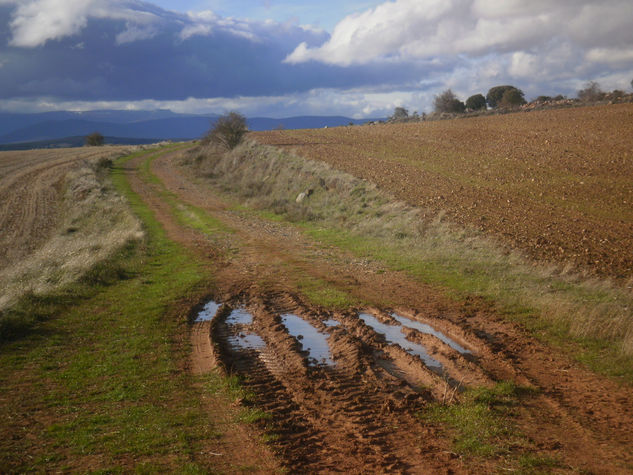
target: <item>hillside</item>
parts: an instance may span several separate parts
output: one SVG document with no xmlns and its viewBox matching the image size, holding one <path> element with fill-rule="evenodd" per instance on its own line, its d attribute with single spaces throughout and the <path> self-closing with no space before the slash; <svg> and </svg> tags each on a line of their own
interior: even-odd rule
<svg viewBox="0 0 633 475">
<path fill-rule="evenodd" d="M 625 280 L 633 277 L 633 104 L 622 104 L 442 121 L 340 128 L 324 130 L 274 131 L 251 134 L 259 142 L 293 150 L 306 157 L 316 159 L 375 183 L 398 198 L 426 210 L 431 217 L 445 212 L 452 222 L 473 227 L 540 260 L 566 263 L 575 268 Z"/>
<path fill-rule="evenodd" d="M 203 136 L 219 116 L 214 114 L 203 115 L 179 114 L 168 111 L 111 111 L 106 110 L 82 112 L 53 112 L 37 114 L 22 114 L 0 113 L 0 144 L 5 144 L 4 149 L 14 149 L 9 144 L 21 144 L 36 142 L 46 145 L 67 137 L 85 136 L 98 130 L 103 136 L 119 138 L 119 143 L 129 143 L 132 138 L 134 143 L 146 143 L 149 139 L 158 140 L 194 140 Z M 301 116 L 284 118 L 266 118 L 258 117 L 248 118 L 248 125 L 251 130 L 257 131 L 281 128 L 290 129 L 333 127 L 354 123 L 359 124 L 372 119 L 360 120 L 337 116 Z"/>
</svg>

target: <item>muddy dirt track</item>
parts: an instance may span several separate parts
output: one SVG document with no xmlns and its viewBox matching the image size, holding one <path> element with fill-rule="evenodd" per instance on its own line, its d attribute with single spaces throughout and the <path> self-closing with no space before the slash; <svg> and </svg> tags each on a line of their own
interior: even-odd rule
<svg viewBox="0 0 633 475">
<path fill-rule="evenodd" d="M 63 150 L 43 150 L 8 152 L 0 152 L 0 269 L 14 262 L 29 254 L 47 239 L 58 223 L 65 176 L 69 171 L 83 162 L 98 157 L 120 155 L 124 149 L 117 147 L 105 148 L 82 148 Z"/>
<path fill-rule="evenodd" d="M 516 459 L 523 454 L 554 458 L 560 462 L 548 471 L 563 472 L 621 473 L 633 470 L 633 397 L 630 390 L 593 374 L 526 335 L 520 328 L 500 320 L 489 306 L 478 300 L 454 302 L 437 290 L 414 282 L 405 276 L 312 241 L 288 225 L 270 222 L 232 210 L 215 193 L 196 182 L 173 154 L 161 157 L 152 163 L 152 171 L 179 200 L 201 208 L 234 231 L 222 237 L 208 236 L 178 224 L 157 185 L 144 181 L 137 170 L 142 158 L 129 163 L 127 173 L 133 188 L 154 211 L 172 239 L 190 248 L 217 276 L 217 288 L 209 298 L 219 305 L 208 308 L 207 320 L 194 324 L 192 368 L 197 374 L 219 366 L 242 377 L 246 388 L 255 395 L 242 403 L 254 411 L 264 411 L 272 417 L 259 422 L 269 441 L 263 448 L 248 432 L 225 439 L 219 467 L 244 458 L 266 460 L 265 472 L 284 466 L 293 473 L 339 472 L 354 473 L 484 473 L 516 466 Z M 505 450 L 491 458 L 462 458 L 452 452 L 453 433 L 447 428 L 419 417 L 434 403 L 459 400 L 463 387 L 490 386 L 499 381 L 511 381 L 525 389 L 508 415 L 515 429 Z M 376 306 L 335 313 L 312 306 L 301 298 L 296 289 L 307 279 L 326 283 L 363 301 L 375 302 Z M 191 315 L 198 316 L 204 302 Z"/>
<path fill-rule="evenodd" d="M 625 280 L 633 278 L 633 104 L 546 111 L 443 121 L 294 131 L 286 130 L 254 133 L 250 135 L 259 142 L 296 151 L 300 155 L 326 162 L 336 168 L 373 182 L 399 199 L 429 211 L 432 216 L 444 211 L 456 224 L 473 226 L 537 259 L 570 264 L 576 268 Z"/>
</svg>

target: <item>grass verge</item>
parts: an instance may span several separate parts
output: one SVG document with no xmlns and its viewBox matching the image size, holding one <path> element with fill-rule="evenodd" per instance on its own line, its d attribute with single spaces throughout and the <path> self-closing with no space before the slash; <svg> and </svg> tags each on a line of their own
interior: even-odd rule
<svg viewBox="0 0 633 475">
<path fill-rule="evenodd" d="M 0 430 L 4 435 L 0 441 L 0 472 L 51 471 L 122 473 L 165 471 L 183 473 L 207 473 L 210 464 L 199 456 L 203 444 L 217 439 L 219 432 L 203 411 L 199 390 L 184 366 L 190 351 L 187 335 L 188 304 L 180 306 L 176 302 L 188 302 L 207 292 L 212 283 L 211 277 L 186 251 L 169 240 L 151 212 L 128 185 L 122 167 L 133 155 L 117 161 L 111 176 L 116 189 L 127 198 L 133 210 L 143 222 L 147 238 L 141 245 L 131 245 L 58 293 L 23 299 L 20 308 L 23 313 L 46 316 L 36 323 L 35 331 L 0 348 Z"/>
<path fill-rule="evenodd" d="M 528 439 L 519 432 L 513 422 L 514 410 L 520 403 L 520 399 L 529 395 L 533 390 L 519 387 L 510 382 L 501 382 L 490 388 L 470 388 L 462 394 L 460 403 L 451 405 L 434 404 L 418 415 L 421 419 L 444 425 L 452 430 L 454 448 L 458 454 L 468 459 L 491 458 L 503 459 L 508 466 L 508 470 L 532 473 L 560 466 L 560 462 L 553 458 L 534 455 Z"/>
</svg>

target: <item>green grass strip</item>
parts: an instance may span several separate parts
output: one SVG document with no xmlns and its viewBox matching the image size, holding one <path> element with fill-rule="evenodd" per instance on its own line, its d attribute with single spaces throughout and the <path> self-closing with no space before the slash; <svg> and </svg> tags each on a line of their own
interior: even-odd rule
<svg viewBox="0 0 633 475">
<path fill-rule="evenodd" d="M 157 187 L 157 191 L 163 200 L 170 205 L 172 213 L 177 219 L 180 224 L 197 230 L 209 235 L 215 235 L 219 233 L 233 233 L 233 231 L 216 218 L 210 215 L 203 209 L 180 200 L 176 194 L 166 189 L 162 182 L 151 170 L 151 163 L 163 154 L 151 154 L 144 160 L 139 169 L 142 177 L 146 182 L 151 183 Z M 171 148 L 170 151 L 176 151 L 185 148 L 190 145 L 186 144 Z"/>
<path fill-rule="evenodd" d="M 13 472 L 57 470 L 75 472 L 153 472 L 202 473 L 206 471 L 194 463 L 194 454 L 200 452 L 202 442 L 217 436 L 216 428 L 207 420 L 191 377 L 181 366 L 190 353 L 188 343 L 179 342 L 174 336 L 186 333 L 186 314 L 176 318 L 171 310 L 174 302 L 211 285 L 210 279 L 187 251 L 170 241 L 150 210 L 131 189 L 125 178 L 123 166 L 139 153 L 117 160 L 111 177 L 118 191 L 127 198 L 134 211 L 143 221 L 148 239 L 139 246 L 130 246 L 96 269 L 86 278 L 55 295 L 33 299 L 33 310 L 46 304 L 41 313 L 46 314 L 33 332 L 0 348 L 0 393 L 4 402 L 0 405 L 0 432 L 13 435 L 0 440 L 0 472 Z M 164 150 L 140 153 L 160 155 Z M 24 301 L 23 310 L 28 313 L 29 302 Z"/>
</svg>

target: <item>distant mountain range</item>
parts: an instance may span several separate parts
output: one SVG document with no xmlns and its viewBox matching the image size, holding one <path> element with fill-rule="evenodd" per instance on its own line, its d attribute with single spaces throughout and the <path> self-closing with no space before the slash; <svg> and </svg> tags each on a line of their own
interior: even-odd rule
<svg viewBox="0 0 633 475">
<path fill-rule="evenodd" d="M 78 139 L 96 131 L 107 137 L 109 143 L 146 143 L 163 140 L 190 140 L 199 138 L 207 132 L 220 115 L 204 115 L 178 114 L 167 110 L 145 111 L 129 111 L 103 110 L 84 112 L 53 112 L 29 114 L 7 113 L 0 113 L 0 149 L 18 149 L 57 146 L 62 143 L 81 145 Z M 304 116 L 278 119 L 272 118 L 247 118 L 249 129 L 254 131 L 269 130 L 280 127 L 291 129 L 333 127 L 351 124 L 361 124 L 373 119 L 357 120 L 340 116 Z"/>
</svg>

